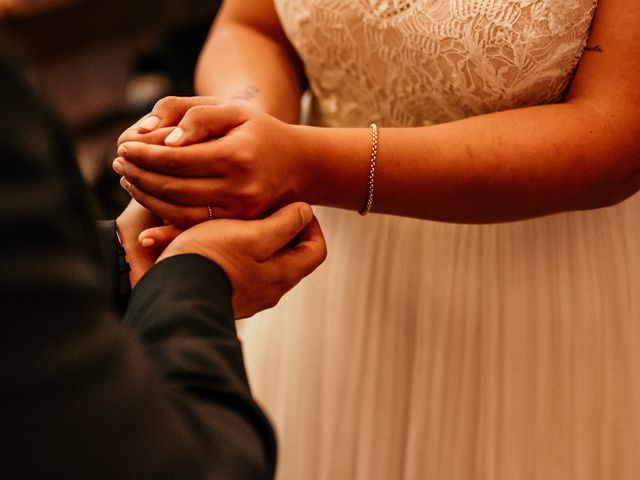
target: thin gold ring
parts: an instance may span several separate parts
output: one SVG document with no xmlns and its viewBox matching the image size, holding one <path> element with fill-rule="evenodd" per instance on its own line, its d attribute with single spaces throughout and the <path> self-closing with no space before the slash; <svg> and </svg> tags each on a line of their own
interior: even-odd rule
<svg viewBox="0 0 640 480">
<path fill-rule="evenodd" d="M 207 204 L 208 216 L 209 220 L 213 220 L 213 209 L 211 205 L 209 204 Z"/>
</svg>

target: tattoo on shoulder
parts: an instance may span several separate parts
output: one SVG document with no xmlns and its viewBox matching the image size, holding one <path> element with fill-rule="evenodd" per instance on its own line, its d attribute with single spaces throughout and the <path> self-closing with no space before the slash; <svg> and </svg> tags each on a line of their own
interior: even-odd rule
<svg viewBox="0 0 640 480">
<path fill-rule="evenodd" d="M 231 98 L 236 99 L 248 101 L 252 100 L 256 97 L 259 92 L 258 88 L 254 86 L 249 86 L 235 93 Z"/>
<path fill-rule="evenodd" d="M 585 51 L 594 52 L 603 52 L 603 49 L 599 46 L 601 45 L 588 45 L 585 47 Z"/>
</svg>

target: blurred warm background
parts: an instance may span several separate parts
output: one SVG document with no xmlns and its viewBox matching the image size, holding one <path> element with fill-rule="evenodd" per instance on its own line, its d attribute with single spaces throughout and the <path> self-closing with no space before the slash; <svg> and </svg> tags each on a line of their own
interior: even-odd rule
<svg viewBox="0 0 640 480">
<path fill-rule="evenodd" d="M 81 170 L 94 196 L 98 216 L 107 218 L 116 215 L 128 200 L 128 195 L 118 185 L 118 176 L 111 171 L 111 162 L 115 156 L 115 142 L 120 132 L 146 113 L 157 99 L 166 95 L 192 95 L 193 73 L 197 56 L 220 2 L 215 0 L 0 0 L 0 28 L 13 50 L 28 69 L 28 73 L 41 93 L 58 112 L 73 138 Z"/>
</svg>

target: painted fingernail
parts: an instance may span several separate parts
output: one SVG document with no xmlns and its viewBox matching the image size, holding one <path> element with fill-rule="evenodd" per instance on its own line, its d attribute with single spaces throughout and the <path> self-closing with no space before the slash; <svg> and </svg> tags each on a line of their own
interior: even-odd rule
<svg viewBox="0 0 640 480">
<path fill-rule="evenodd" d="M 139 123 L 138 128 L 142 130 L 151 131 L 157 128 L 160 122 L 160 119 L 156 116 L 150 116 Z"/>
<path fill-rule="evenodd" d="M 132 184 L 124 177 L 123 176 L 120 180 L 120 184 L 125 190 L 130 191 Z"/>
<path fill-rule="evenodd" d="M 153 246 L 155 242 L 154 239 L 150 238 L 143 238 L 140 243 L 142 247 L 149 247 Z"/>
<path fill-rule="evenodd" d="M 173 130 L 165 139 L 165 144 L 177 144 L 182 138 L 184 134 L 184 133 L 182 129 L 178 127 Z"/>
<path fill-rule="evenodd" d="M 124 173 L 124 166 L 122 162 L 119 158 L 117 158 L 113 161 L 112 166 L 113 170 L 117 173 L 121 175 L 125 174 Z"/>
<path fill-rule="evenodd" d="M 119 156 L 126 157 L 127 153 L 127 150 L 125 146 L 124 145 L 120 145 L 118 149 L 117 153 Z"/>
</svg>

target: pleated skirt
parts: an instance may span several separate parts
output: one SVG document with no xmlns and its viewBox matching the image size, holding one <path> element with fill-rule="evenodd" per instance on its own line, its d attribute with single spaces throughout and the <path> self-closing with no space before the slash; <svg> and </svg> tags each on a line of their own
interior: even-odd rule
<svg viewBox="0 0 640 480">
<path fill-rule="evenodd" d="M 240 330 L 254 394 L 274 422 L 279 443 L 278 480 L 498 480 L 633 480 L 640 478 L 640 196 L 636 196 L 607 209 L 559 214 L 532 220 L 494 225 L 455 225 L 373 214 L 363 218 L 352 212 L 316 207 L 328 244 L 327 262 L 280 301 L 279 306 L 240 323 Z"/>
</svg>

